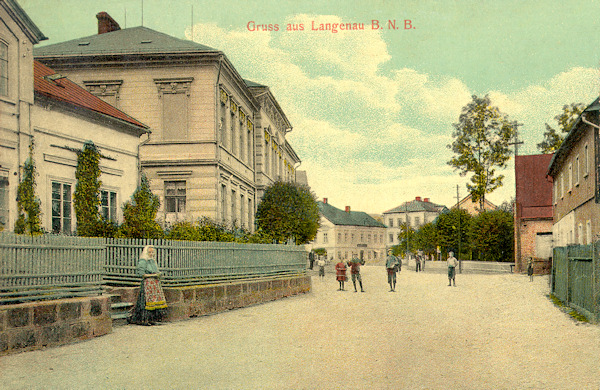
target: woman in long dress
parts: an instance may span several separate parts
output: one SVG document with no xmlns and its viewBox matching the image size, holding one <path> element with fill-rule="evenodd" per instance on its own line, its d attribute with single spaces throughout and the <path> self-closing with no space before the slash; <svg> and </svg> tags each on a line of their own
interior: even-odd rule
<svg viewBox="0 0 600 390">
<path fill-rule="evenodd" d="M 128 322 L 143 325 L 152 325 L 162 320 L 165 310 L 167 307 L 166 300 L 159 280 L 160 274 L 156 260 L 156 251 L 153 246 L 149 245 L 144 247 L 137 265 L 136 274 L 142 277 L 140 288 L 137 301 L 131 316 L 128 318 Z"/>
</svg>

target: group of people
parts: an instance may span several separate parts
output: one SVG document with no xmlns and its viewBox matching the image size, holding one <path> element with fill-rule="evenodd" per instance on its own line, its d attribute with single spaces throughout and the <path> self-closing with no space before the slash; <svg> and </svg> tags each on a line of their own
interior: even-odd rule
<svg viewBox="0 0 600 390">
<path fill-rule="evenodd" d="M 344 285 L 347 280 L 346 272 L 348 267 L 350 267 L 350 271 L 353 284 L 354 288 L 354 292 L 357 292 L 357 287 L 356 283 L 358 280 L 361 292 L 365 292 L 363 287 L 361 274 L 360 273 L 360 266 L 365 264 L 365 260 L 354 257 L 346 263 L 342 261 L 338 262 L 335 267 L 336 273 L 336 279 L 338 282 L 340 287 L 337 291 L 345 291 Z"/>
<path fill-rule="evenodd" d="M 365 264 L 365 260 L 354 257 L 345 263 L 342 259 L 335 265 L 336 275 L 336 279 L 339 284 L 338 291 L 345 291 L 345 282 L 349 280 L 346 274 L 349 266 L 354 289 L 354 292 L 358 292 L 356 281 L 358 281 L 361 292 L 364 292 L 360 270 L 360 266 Z M 397 272 L 401 272 L 402 262 L 398 257 L 394 255 L 390 248 L 386 260 L 386 268 L 388 279 L 388 283 L 390 286 L 390 292 L 395 292 Z M 450 251 L 447 258 L 449 286 L 456 285 L 455 277 L 456 275 L 456 268 L 459 264 L 452 251 Z M 324 278 L 324 271 L 325 261 L 321 263 L 317 262 L 319 266 L 319 276 Z M 417 272 L 424 269 L 419 265 L 424 257 L 419 254 L 416 259 L 417 265 Z"/>
</svg>

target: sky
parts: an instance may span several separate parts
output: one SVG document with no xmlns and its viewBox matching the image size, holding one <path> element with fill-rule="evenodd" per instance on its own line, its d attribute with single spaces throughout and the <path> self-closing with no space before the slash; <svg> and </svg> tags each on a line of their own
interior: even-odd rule
<svg viewBox="0 0 600 390">
<path fill-rule="evenodd" d="M 555 117 L 566 103 L 591 103 L 600 93 L 599 71 L 600 60 L 599 1 L 499 0 L 339 1 L 239 0 L 212 2 L 193 0 L 17 0 L 48 39 L 39 46 L 97 34 L 96 13 L 106 11 L 124 28 L 142 25 L 182 39 L 189 39 L 223 51 L 244 78 L 269 86 L 294 128 L 286 137 L 302 161 L 299 169 L 307 172 L 309 184 L 319 199 L 326 198 L 335 207 L 380 214 L 418 196 L 449 207 L 456 203 L 457 189 L 461 198 L 467 195 L 468 176 L 462 177 L 446 163 L 452 158 L 453 125 L 472 96 L 490 95 L 492 104 L 521 124 L 519 154 L 539 154 L 537 144 L 542 141 L 546 122 L 556 128 Z M 504 185 L 486 197 L 497 206 L 515 196 L 514 167 L 512 158 L 504 171 Z M 331 23 L 364 25 L 364 30 L 320 31 L 319 26 Z M 287 32 L 287 25 L 305 28 Z"/>
</svg>

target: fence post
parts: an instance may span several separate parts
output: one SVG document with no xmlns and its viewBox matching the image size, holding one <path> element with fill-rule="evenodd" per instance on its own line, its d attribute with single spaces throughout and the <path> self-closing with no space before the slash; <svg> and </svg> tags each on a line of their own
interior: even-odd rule
<svg viewBox="0 0 600 390">
<path fill-rule="evenodd" d="M 600 241 L 596 241 L 598 242 L 592 243 L 592 271 L 593 269 L 592 285 L 593 313 L 595 317 L 593 322 L 600 322 L 600 296 L 598 276 L 599 257 L 597 252 L 600 250 Z"/>
</svg>

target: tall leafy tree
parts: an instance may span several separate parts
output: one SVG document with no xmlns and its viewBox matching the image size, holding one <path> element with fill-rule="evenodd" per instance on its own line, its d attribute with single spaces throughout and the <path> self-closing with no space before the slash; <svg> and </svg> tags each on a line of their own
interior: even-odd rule
<svg viewBox="0 0 600 390">
<path fill-rule="evenodd" d="M 120 228 L 120 235 L 129 238 L 161 238 L 165 235 L 160 225 L 156 222 L 156 217 L 160 204 L 159 197 L 153 194 L 151 190 L 149 181 L 145 175 L 142 175 L 140 184 L 134 193 L 131 200 L 127 201 L 123 206 L 123 213 L 124 221 Z"/>
<path fill-rule="evenodd" d="M 482 210 L 487 194 L 502 186 L 504 175 L 495 173 L 497 168 L 505 168 L 510 156 L 509 141 L 515 137 L 519 124 L 514 121 L 509 121 L 507 115 L 503 114 L 498 108 L 492 105 L 488 94 L 482 98 L 474 95 L 471 102 L 464 107 L 457 123 L 453 124 L 455 130 L 453 134 L 454 140 L 452 144 L 447 146 L 456 154 L 447 163 L 459 171 L 461 176 L 472 174 L 467 187 L 474 201 L 479 203 Z"/>
<path fill-rule="evenodd" d="M 512 261 L 514 249 L 513 214 L 504 210 L 495 210 L 493 211 L 485 211 L 473 218 L 469 231 L 469 235 L 473 250 L 477 252 L 480 260 L 491 261 Z"/>
<path fill-rule="evenodd" d="M 77 152 L 77 165 L 75 175 L 77 181 L 74 194 L 74 206 L 77 222 L 77 235 L 82 236 L 95 236 L 99 226 L 100 218 L 99 208 L 100 206 L 100 192 L 101 182 L 99 179 L 101 173 L 99 163 L 101 155 L 92 141 L 86 141 L 82 150 Z"/>
<path fill-rule="evenodd" d="M 470 240 L 469 231 L 472 217 L 465 209 L 452 209 L 439 215 L 435 222 L 435 227 L 437 234 L 437 242 L 444 254 L 452 249 L 460 259 L 465 259 L 465 253 L 469 253 L 470 249 Z M 459 253 L 460 246 L 460 255 Z"/>
<path fill-rule="evenodd" d="M 35 178 L 37 174 L 36 168 L 33 157 L 34 145 L 32 141 L 29 146 L 29 157 L 25 162 L 23 168 L 23 177 L 17 189 L 17 197 L 18 217 L 15 223 L 15 233 L 37 235 L 44 233 L 41 227 L 41 203 L 35 194 L 35 189 L 36 185 Z"/>
<path fill-rule="evenodd" d="M 304 244 L 313 240 L 320 225 L 319 211 L 316 197 L 307 186 L 296 183 L 278 181 L 269 186 L 257 208 L 256 219 L 257 228 L 261 230 L 279 242 L 284 242 L 293 238 L 297 244 Z"/>
<path fill-rule="evenodd" d="M 546 128 L 543 141 L 537 145 L 537 146 L 541 153 L 554 153 L 561 145 L 566 135 L 571 129 L 573 125 L 585 108 L 584 103 L 572 103 L 568 105 L 564 105 L 560 114 L 554 117 L 558 125 L 558 130 L 554 128 L 547 123 L 545 124 Z"/>
<path fill-rule="evenodd" d="M 434 254 L 436 250 L 437 242 L 437 232 L 434 224 L 431 222 L 421 226 L 416 232 L 414 236 L 414 240 L 416 248 L 421 250 L 425 253 L 429 255 Z"/>
</svg>

